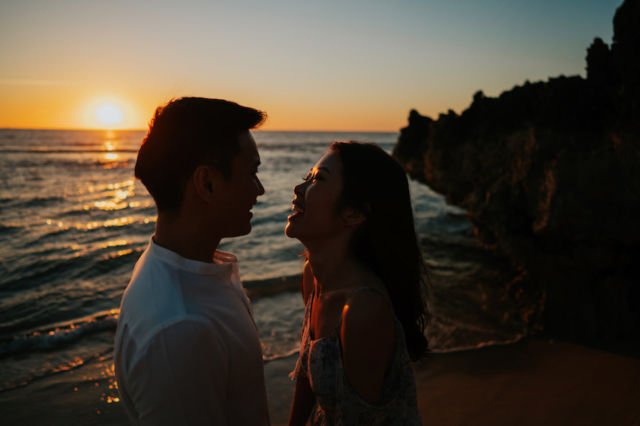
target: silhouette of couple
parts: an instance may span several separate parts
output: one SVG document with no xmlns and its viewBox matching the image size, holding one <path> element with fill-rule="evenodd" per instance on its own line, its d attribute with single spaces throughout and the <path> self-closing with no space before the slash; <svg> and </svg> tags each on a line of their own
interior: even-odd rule
<svg viewBox="0 0 640 426">
<path fill-rule="evenodd" d="M 138 154 L 134 172 L 154 198 L 158 214 L 154 236 L 135 266 L 129 285 L 124 292 L 115 340 L 115 368 L 121 399 L 133 425 L 269 425 L 261 348 L 250 304 L 239 278 L 238 263 L 234 255 L 216 249 L 222 239 L 250 233 L 251 209 L 265 190 L 258 176 L 260 156 L 250 130 L 260 125 L 266 116 L 260 111 L 221 99 L 180 98 L 158 108 Z M 299 357 L 292 375 L 296 381 L 289 423 L 293 425 L 420 425 L 411 361 L 420 358 L 428 348 L 423 329 L 428 318 L 423 292 L 423 262 L 417 242 L 406 175 L 398 163 L 376 145 L 351 142 L 334 142 L 293 192 L 292 210 L 285 227 L 286 236 L 300 240 L 306 249 L 301 288 L 305 308 Z"/>
</svg>

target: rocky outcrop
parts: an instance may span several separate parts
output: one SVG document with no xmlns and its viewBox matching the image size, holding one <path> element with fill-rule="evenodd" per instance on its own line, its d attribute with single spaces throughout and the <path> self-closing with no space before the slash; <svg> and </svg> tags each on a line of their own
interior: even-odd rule
<svg viewBox="0 0 640 426">
<path fill-rule="evenodd" d="M 526 82 L 493 98 L 477 91 L 470 106 L 459 115 L 451 111 L 433 120 L 412 110 L 409 117 L 409 126 L 403 129 L 394 152 L 410 175 L 446 196 L 449 202 L 466 209 L 480 239 L 487 245 L 506 254 L 527 278 L 519 281 L 514 297 L 537 297 L 544 330 L 554 335 L 583 341 L 607 343 L 640 341 L 640 0 L 625 0 L 615 14 L 612 46 L 597 38 L 587 50 L 587 78 L 562 76 L 535 83 Z"/>
</svg>

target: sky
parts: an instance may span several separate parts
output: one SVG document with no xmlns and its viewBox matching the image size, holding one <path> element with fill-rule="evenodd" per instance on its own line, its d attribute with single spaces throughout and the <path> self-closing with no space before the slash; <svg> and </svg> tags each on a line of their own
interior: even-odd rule
<svg viewBox="0 0 640 426">
<path fill-rule="evenodd" d="M 538 81 L 561 75 L 584 75 L 586 49 L 595 36 L 611 43 L 613 14 L 623 0 L 287 0 L 183 1 L 139 0 L 0 0 L 0 128 L 115 128 L 144 129 L 157 106 L 179 96 L 200 96 L 227 99 L 268 112 L 264 130 L 395 131 L 405 126 L 410 108 L 434 117 L 450 108 L 459 113 L 468 106 L 477 89 L 492 97 L 526 81 Z"/>
</svg>

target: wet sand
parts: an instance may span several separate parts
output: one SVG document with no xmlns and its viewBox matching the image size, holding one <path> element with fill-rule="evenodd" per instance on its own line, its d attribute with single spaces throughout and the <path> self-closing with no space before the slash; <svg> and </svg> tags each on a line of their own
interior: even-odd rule
<svg viewBox="0 0 640 426">
<path fill-rule="evenodd" d="M 640 425 L 640 359 L 606 352 L 569 343 L 532 339 L 517 344 L 450 354 L 435 354 L 416 365 L 419 405 L 425 425 Z M 34 383 L 29 386 L 0 394 L 0 413 L 3 425 L 127 425 L 127 418 L 120 404 L 111 399 L 116 396 L 108 360 L 102 360 Z M 286 424 L 293 385 L 287 376 L 296 361 L 294 356 L 267 363 L 265 369 L 272 423 L 276 425 Z"/>
<path fill-rule="evenodd" d="M 419 384 L 419 407 L 426 425 L 640 425 L 640 359 L 618 355 L 569 343 L 534 339 L 513 345 L 444 355 L 435 355 L 418 366 L 416 377 Z"/>
</svg>

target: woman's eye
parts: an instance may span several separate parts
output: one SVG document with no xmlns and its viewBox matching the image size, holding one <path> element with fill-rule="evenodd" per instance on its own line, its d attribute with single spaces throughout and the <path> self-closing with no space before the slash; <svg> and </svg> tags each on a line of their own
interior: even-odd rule
<svg viewBox="0 0 640 426">
<path fill-rule="evenodd" d="M 303 181 L 307 182 L 308 181 L 314 182 L 320 180 L 322 180 L 318 173 L 314 174 L 311 172 L 309 172 L 303 179 Z"/>
</svg>

